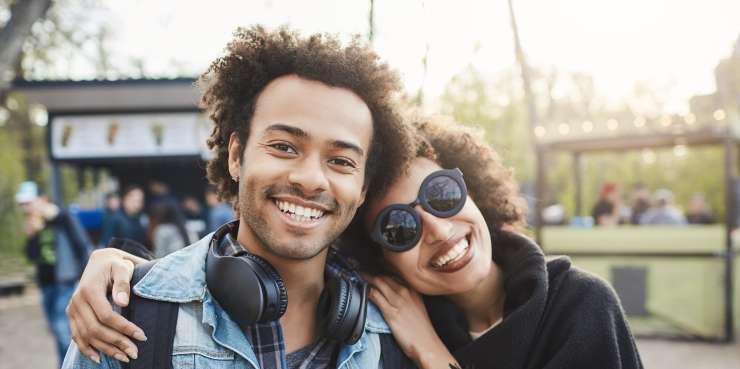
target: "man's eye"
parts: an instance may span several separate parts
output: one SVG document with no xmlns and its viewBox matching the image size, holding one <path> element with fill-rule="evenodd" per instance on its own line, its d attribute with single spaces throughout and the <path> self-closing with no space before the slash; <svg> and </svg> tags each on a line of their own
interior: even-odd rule
<svg viewBox="0 0 740 369">
<path fill-rule="evenodd" d="M 291 146 L 287 144 L 283 143 L 274 143 L 276 144 L 272 144 L 269 146 L 277 150 L 292 154 L 296 154 L 297 153 L 295 149 Z"/>
<path fill-rule="evenodd" d="M 338 158 L 334 158 L 329 161 L 330 164 L 337 165 L 344 167 L 351 168 L 356 168 L 356 165 L 351 161 L 346 159 Z"/>
</svg>

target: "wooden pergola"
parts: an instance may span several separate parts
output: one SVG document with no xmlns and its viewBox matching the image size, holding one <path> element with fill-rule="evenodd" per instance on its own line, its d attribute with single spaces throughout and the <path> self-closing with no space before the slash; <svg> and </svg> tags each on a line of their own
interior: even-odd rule
<svg viewBox="0 0 740 369">
<path fill-rule="evenodd" d="M 653 252 L 649 253 L 621 252 L 590 252 L 583 256 L 596 257 L 629 257 L 652 256 L 671 258 L 691 256 L 692 257 L 723 258 L 725 268 L 724 289 L 724 299 L 725 330 L 723 341 L 730 342 L 734 341 L 734 318 L 733 309 L 734 289 L 733 285 L 734 271 L 734 259 L 737 252 L 733 249 L 732 232 L 737 226 L 738 206 L 736 187 L 738 176 L 738 146 L 740 135 L 731 125 L 720 126 L 702 125 L 702 129 L 642 134 L 635 134 L 553 140 L 537 143 L 536 188 L 537 193 L 536 212 L 537 221 L 535 227 L 537 241 L 546 249 L 547 245 L 543 245 L 542 232 L 543 224 L 542 219 L 543 201 L 547 185 L 546 170 L 548 157 L 557 152 L 571 153 L 573 162 L 573 174 L 575 182 L 575 215 L 583 215 L 583 170 L 582 157 L 586 154 L 602 152 L 622 152 L 646 149 L 673 147 L 677 145 L 692 146 L 722 146 L 724 150 L 724 170 L 726 215 L 725 220 L 725 249 L 721 252 L 694 253 L 690 255 L 678 252 Z"/>
</svg>

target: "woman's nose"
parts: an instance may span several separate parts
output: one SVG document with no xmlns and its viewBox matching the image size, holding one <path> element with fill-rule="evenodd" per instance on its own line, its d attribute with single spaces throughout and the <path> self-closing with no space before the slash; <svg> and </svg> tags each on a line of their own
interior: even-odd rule
<svg viewBox="0 0 740 369">
<path fill-rule="evenodd" d="M 426 212 L 421 206 L 417 206 L 417 210 L 419 213 L 423 223 L 423 242 L 432 244 L 446 241 L 450 238 L 453 226 L 450 220 L 445 218 L 440 218 Z"/>
</svg>

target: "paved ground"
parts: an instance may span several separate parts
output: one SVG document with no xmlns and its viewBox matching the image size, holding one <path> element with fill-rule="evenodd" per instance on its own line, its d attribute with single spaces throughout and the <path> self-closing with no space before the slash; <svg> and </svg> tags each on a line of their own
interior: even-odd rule
<svg viewBox="0 0 740 369">
<path fill-rule="evenodd" d="M 0 298 L 0 369 L 17 369 L 21 368 L 52 369 L 57 366 L 52 339 L 47 331 L 40 305 L 40 296 L 37 290 L 31 289 L 22 296 Z M 740 342 L 733 345 L 705 344 L 697 344 L 651 340 L 638 340 L 638 346 L 646 368 L 653 369 L 675 369 L 684 368 L 701 369 L 705 368 L 718 369 L 740 369 Z"/>
</svg>

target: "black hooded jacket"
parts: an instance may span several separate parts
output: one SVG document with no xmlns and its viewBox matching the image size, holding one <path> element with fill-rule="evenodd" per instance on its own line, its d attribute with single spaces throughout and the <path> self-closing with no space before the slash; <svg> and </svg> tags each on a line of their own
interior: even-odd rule
<svg viewBox="0 0 740 369">
<path fill-rule="evenodd" d="M 464 368 L 554 369 L 559 368 L 577 369 L 582 368 L 615 369 L 642 368 L 640 357 L 617 296 L 611 287 L 601 279 L 572 266 L 569 258 L 561 257 L 547 262 L 540 248 L 528 238 L 511 233 L 502 232 L 496 234 L 493 240 L 493 258 L 503 271 L 505 296 L 504 318 L 501 323 L 474 341 L 470 338 L 467 322 L 461 311 L 444 297 L 424 297 L 433 324 L 439 336 Z"/>
</svg>

